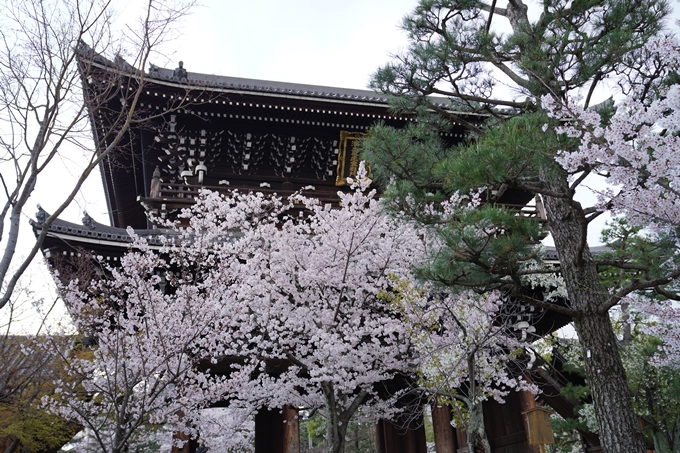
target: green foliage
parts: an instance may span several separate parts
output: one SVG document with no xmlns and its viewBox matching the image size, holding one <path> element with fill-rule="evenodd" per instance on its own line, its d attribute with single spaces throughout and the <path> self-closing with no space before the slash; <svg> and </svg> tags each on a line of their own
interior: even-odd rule
<svg viewBox="0 0 680 453">
<path fill-rule="evenodd" d="M 665 274 L 665 266 L 671 259 L 677 262 L 680 258 L 677 253 L 678 247 L 675 234 L 667 233 L 645 234 L 640 227 L 632 227 L 622 218 L 614 218 L 602 232 L 601 240 L 611 249 L 597 256 L 597 261 L 603 263 L 599 267 L 602 282 L 606 287 L 619 289 L 629 284 L 633 281 L 643 279 L 650 280 L 661 277 Z M 652 290 L 646 295 L 651 298 L 659 297 Z"/>
<path fill-rule="evenodd" d="M 455 147 L 447 158 L 437 167 L 437 171 L 449 190 L 467 191 L 479 187 L 497 187 L 502 184 L 507 184 L 511 187 L 522 188 L 537 178 L 539 171 L 556 173 L 558 167 L 553 157 L 561 150 L 573 147 L 573 143 L 563 136 L 555 134 L 551 126 L 552 120 L 542 114 L 526 114 L 511 119 L 496 127 L 484 128 L 484 134 L 471 144 Z"/>
<path fill-rule="evenodd" d="M 69 441 L 80 429 L 63 419 L 36 408 L 31 408 L 26 411 L 20 411 L 15 408 L 11 408 L 2 412 L 5 423 L 0 423 L 0 438 L 10 442 L 17 438 L 24 452 L 41 452 L 60 447 Z"/>
<path fill-rule="evenodd" d="M 651 363 L 655 354 L 662 343 L 661 339 L 641 333 L 639 327 L 650 320 L 638 320 L 632 334 L 631 343 L 619 345 L 636 414 L 644 421 L 644 431 L 649 447 L 653 445 L 657 453 L 677 453 L 680 449 L 680 370 L 672 366 L 657 367 Z M 552 417 L 551 422 L 557 445 L 564 444 L 559 451 L 569 452 L 571 448 L 571 434 L 574 430 L 589 431 L 585 418 L 573 419 L 564 419 L 560 417 Z M 556 347 L 561 356 L 568 359 L 562 368 L 567 372 L 584 377 L 583 362 L 580 349 L 575 342 L 559 341 L 550 343 Z M 562 388 L 562 395 L 567 398 L 585 403 L 590 401 L 590 389 L 588 385 L 575 385 L 570 383 Z M 576 411 L 583 411 L 584 405 L 576 406 Z"/>
<path fill-rule="evenodd" d="M 552 120 L 543 114 L 526 114 L 503 123 L 496 127 L 485 127 L 482 134 L 473 143 L 463 143 L 456 146 L 446 146 L 440 136 L 441 127 L 433 126 L 431 121 L 417 121 L 400 130 L 384 125 L 372 127 L 369 137 L 362 141 L 363 157 L 370 163 L 375 180 L 384 187 L 391 183 L 398 184 L 400 193 L 411 193 L 423 196 L 429 192 L 444 189 L 445 194 L 475 190 L 480 187 L 497 188 L 502 184 L 520 188 L 535 179 L 539 170 L 544 171 L 558 167 L 553 158 L 562 149 L 572 148 L 575 144 L 566 137 L 553 133 Z"/>
<path fill-rule="evenodd" d="M 349 425 L 347 432 L 347 436 L 348 440 L 345 447 L 345 453 L 371 453 L 375 452 L 375 424 L 372 422 L 364 422 L 352 421 Z"/>
<path fill-rule="evenodd" d="M 623 356 L 635 409 L 645 422 L 645 433 L 649 440 L 654 446 L 657 453 L 676 453 L 680 451 L 680 369 L 676 366 L 655 366 L 650 363 L 662 342 L 660 339 L 637 332 L 634 336 L 631 344 L 624 347 Z"/>
<path fill-rule="evenodd" d="M 562 388 L 561 392 L 564 397 L 578 401 L 582 401 L 590 397 L 590 390 L 588 386 L 580 385 L 576 385 L 570 382 Z"/>
<path fill-rule="evenodd" d="M 555 80 L 555 85 L 549 87 L 559 93 L 561 87 L 558 82 L 567 63 L 571 63 L 567 77 L 570 87 L 582 86 L 599 74 L 609 72 L 616 63 L 623 61 L 629 52 L 645 44 L 645 35 L 640 33 L 639 24 L 646 24 L 649 28 L 643 31 L 650 36 L 660 31 L 660 19 L 668 13 L 667 2 L 649 1 L 615 1 L 589 0 L 570 2 L 562 1 L 545 1 L 544 13 L 536 23 L 524 28 L 524 33 L 516 33 L 508 39 L 503 49 L 509 52 L 516 52 L 520 63 L 527 73 L 535 73 L 542 81 Z M 548 87 L 534 86 L 531 91 L 547 91 Z"/>
<path fill-rule="evenodd" d="M 640 315 L 625 303 L 618 321 L 618 329 L 624 337 L 620 348 L 636 413 L 645 421 L 645 433 L 649 444 L 654 446 L 657 452 L 680 452 L 680 370 L 675 366 L 656 366 L 651 363 L 663 342 L 658 338 L 642 333 L 643 325 L 655 322 Z M 649 279 L 661 277 L 664 263 L 677 259 L 677 242 L 672 234 L 668 233 L 652 235 L 644 232 L 642 228 L 630 226 L 624 218 L 615 218 L 602 233 L 602 240 L 611 249 L 597 257 L 598 261 L 606 264 L 600 266 L 600 276 L 604 284 L 610 288 L 619 289 L 640 279 Z M 666 295 L 650 290 L 645 295 L 649 303 L 655 303 L 664 299 Z"/>
<path fill-rule="evenodd" d="M 553 235 L 561 260 L 560 267 L 570 306 L 553 309 L 574 316 L 583 345 L 610 342 L 614 335 L 605 319 L 604 328 L 588 332 L 580 320 L 595 313 L 606 312 L 618 299 L 605 296 L 627 286 L 633 291 L 637 280 L 654 281 L 676 249 L 671 237 L 624 236 L 610 253 L 598 257 L 598 269 L 605 287 L 601 287 L 586 246 L 588 223 L 598 215 L 597 208 L 585 208 L 574 198 L 576 189 L 589 174 L 597 172 L 597 164 L 570 161 L 569 174 L 554 158 L 579 147 L 577 140 L 554 133 L 557 123 L 547 118 L 541 98 L 549 93 L 556 102 L 584 94 L 583 107 L 589 107 L 592 95 L 610 75 L 629 79 L 621 83 L 625 91 L 647 79 L 651 88 L 660 81 L 639 76 L 652 64 L 642 46 L 661 33 L 669 9 L 667 0 L 556 0 L 493 2 L 466 0 L 422 0 L 403 25 L 410 38 L 410 48 L 375 73 L 371 86 L 392 97 L 395 108 L 415 115 L 416 125 L 403 132 L 379 126 L 364 143 L 365 157 L 382 184 L 392 183 L 385 192 L 395 212 L 433 227 L 439 248 L 420 272 L 422 277 L 455 290 L 461 287 L 482 291 L 503 288 L 527 301 L 531 298 L 522 292 L 522 275 L 546 275 L 552 271 L 543 266 L 535 246 L 542 230 L 536 219 L 518 219 L 517 211 L 496 205 L 507 188 L 540 195 L 545 203 L 546 226 Z M 640 450 L 644 447 L 625 388 L 625 372 L 615 348 L 596 366 L 588 366 L 589 381 L 598 394 L 598 417 L 609 426 L 624 424 L 625 430 L 604 433 L 605 448 L 613 451 Z M 451 147 L 442 139 L 445 121 L 468 130 L 468 141 Z M 595 107 L 606 123 L 614 113 L 614 105 L 608 101 Z M 613 378 L 604 383 L 597 368 L 606 363 Z M 465 209 L 466 197 L 480 197 L 475 210 Z M 455 199 L 459 209 L 447 212 L 440 202 Z M 425 109 L 441 118 L 440 122 L 420 118 Z M 543 300 L 531 300 L 533 304 L 544 308 Z M 610 407 L 615 401 L 621 405 L 615 412 Z M 535 7 L 538 14 L 528 14 L 529 7 Z"/>
<path fill-rule="evenodd" d="M 441 179 L 436 175 L 435 168 L 446 156 L 448 152 L 439 134 L 439 129 L 426 121 L 421 121 L 414 123 L 409 123 L 404 129 L 398 130 L 380 123 L 373 127 L 369 136 L 361 142 L 364 158 L 371 163 L 372 179 L 384 188 L 394 179 L 404 184 L 403 190 L 408 191 L 423 189 L 430 190 L 441 185 Z"/>
<path fill-rule="evenodd" d="M 555 437 L 555 442 L 551 447 L 551 453 L 578 453 L 582 452 L 581 443 L 581 438 L 579 431 L 587 430 L 587 426 L 583 421 L 576 419 L 565 419 L 556 414 L 552 414 L 550 418 L 551 428 Z"/>
<path fill-rule="evenodd" d="M 564 145 L 564 140 L 553 133 L 544 133 L 542 129 L 548 120 L 544 115 L 527 115 L 510 120 L 499 127 L 490 129 L 473 144 L 448 147 L 444 145 L 437 130 L 424 122 L 414 123 L 402 131 L 382 125 L 373 128 L 369 137 L 363 143 L 364 158 L 368 160 L 378 181 L 384 185 L 390 183 L 384 193 L 394 211 L 403 213 L 422 223 L 434 225 L 442 246 L 429 263 L 420 270 L 420 277 L 448 286 L 460 284 L 486 290 L 498 288 L 512 282 L 502 278 L 514 275 L 524 264 L 537 258 L 534 245 L 540 240 L 544 228 L 534 219 L 520 216 L 515 209 L 498 205 L 493 202 L 494 193 L 501 185 L 535 178 L 539 165 L 556 166 L 549 154 Z M 453 215 L 444 212 L 440 203 L 455 194 L 463 194 L 462 205 Z M 483 204 L 476 209 L 461 209 L 477 195 Z M 481 186 L 487 189 L 474 193 Z"/>
<path fill-rule="evenodd" d="M 573 409 L 578 418 L 564 418 L 555 413 L 551 415 L 551 425 L 556 439 L 555 452 L 566 453 L 574 451 L 580 451 L 580 436 L 578 432 L 587 432 L 591 431 L 585 417 L 578 416 L 591 401 L 591 395 L 590 386 L 569 382 L 561 388 L 561 396 L 577 403 Z M 551 353 L 550 361 L 555 360 L 561 367 L 561 372 L 575 381 L 585 378 L 585 368 L 580 348 L 577 342 L 551 335 L 539 340 L 538 347 L 544 350 L 549 349 Z M 542 357 L 547 359 L 546 354 L 542 352 Z"/>
<path fill-rule="evenodd" d="M 314 445 L 325 445 L 325 427 L 324 420 L 321 415 L 317 412 L 312 417 L 307 419 L 300 424 L 301 427 L 300 432 L 301 443 L 307 446 L 307 442 L 310 438 Z"/>
<path fill-rule="evenodd" d="M 537 259 L 533 246 L 537 242 L 542 230 L 535 220 L 521 217 L 509 209 L 491 205 L 486 205 L 477 209 L 463 212 L 436 228 L 442 245 L 429 264 L 421 270 L 420 276 L 450 287 L 456 285 L 473 286 L 483 290 L 497 289 L 508 283 L 502 277 L 512 275 L 518 271 L 523 263 Z"/>
<path fill-rule="evenodd" d="M 473 0 L 421 0 L 412 14 L 405 18 L 403 25 L 412 42 L 407 53 L 398 56 L 397 61 L 378 70 L 372 79 L 372 87 L 400 97 L 399 107 L 411 107 L 429 104 L 423 95 L 438 94 L 451 96 L 452 109 L 486 110 L 489 106 L 513 106 L 524 112 L 536 107 L 509 99 L 494 100 L 492 89 L 511 80 L 512 87 L 524 94 L 538 97 L 551 91 L 558 96 L 600 80 L 623 64 L 631 65 L 630 55 L 661 30 L 662 20 L 669 12 L 668 1 L 648 0 L 630 1 L 608 0 L 542 0 L 537 6 L 542 10 L 540 17 L 531 21 L 524 20 L 527 6 L 520 4 L 506 15 L 513 29 L 511 33 L 502 33 L 488 25 L 505 20 L 498 11 L 490 22 L 480 7 L 481 2 Z M 501 69 L 495 74 L 490 67 Z"/>
<path fill-rule="evenodd" d="M 40 407 L 40 400 L 45 395 L 53 393 L 54 387 L 52 380 L 55 376 L 64 376 L 64 372 L 57 357 L 59 350 L 69 350 L 73 340 L 68 337 L 56 337 L 51 345 L 54 349 L 39 347 L 28 337 L 2 335 L 0 339 L 0 444 L 13 442 L 18 439 L 20 443 L 17 452 L 34 453 L 57 449 L 63 445 L 79 431 L 81 427 L 49 413 Z"/>
<path fill-rule="evenodd" d="M 371 421 L 363 420 L 360 411 L 351 422 L 348 427 L 346 436 L 345 453 L 371 453 L 375 452 L 375 424 Z M 315 412 L 311 417 L 301 421 L 300 426 L 300 452 L 321 453 L 326 445 L 325 434 L 326 429 L 325 425 L 326 421 L 319 412 Z"/>
</svg>

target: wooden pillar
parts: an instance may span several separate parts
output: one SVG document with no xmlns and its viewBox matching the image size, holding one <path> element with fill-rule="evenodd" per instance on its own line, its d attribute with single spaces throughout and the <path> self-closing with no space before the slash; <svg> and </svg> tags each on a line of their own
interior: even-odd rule
<svg viewBox="0 0 680 453">
<path fill-rule="evenodd" d="M 416 420 L 411 420 L 407 433 L 409 440 L 408 444 L 410 449 L 408 453 L 427 453 L 427 443 L 424 422 L 422 414 L 420 414 Z"/>
<path fill-rule="evenodd" d="M 196 449 L 198 448 L 198 444 L 196 440 L 192 439 L 186 434 L 183 432 L 173 432 L 173 445 L 171 449 L 171 453 L 195 453 Z M 178 440 L 183 442 L 183 446 L 181 448 L 174 445 L 174 440 Z M 184 418 L 184 414 L 181 410 L 177 412 L 180 422 Z"/>
<path fill-rule="evenodd" d="M 283 437 L 283 417 L 280 411 L 276 410 L 270 410 L 266 408 L 261 408 L 255 416 L 255 453 L 283 453 L 282 443 Z"/>
<path fill-rule="evenodd" d="M 451 424 L 451 408 L 447 405 L 438 405 L 435 399 L 431 404 L 432 422 L 436 453 L 456 453 L 457 450 L 455 430 Z"/>
<path fill-rule="evenodd" d="M 299 419 L 298 414 L 298 410 L 293 407 L 287 405 L 283 407 L 284 431 L 284 437 L 283 441 L 284 445 L 284 453 L 300 453 Z"/>
<path fill-rule="evenodd" d="M 259 410 L 255 417 L 255 453 L 300 453 L 299 432 L 299 423 L 296 409 L 285 406 L 282 410 L 271 410 L 264 408 Z"/>
<path fill-rule="evenodd" d="M 174 432 L 173 435 L 173 441 L 176 439 L 184 442 L 183 447 L 181 448 L 174 446 L 174 442 L 170 453 L 195 453 L 198 447 L 198 444 L 196 440 L 190 438 L 189 436 L 182 432 Z"/>
<path fill-rule="evenodd" d="M 456 443 L 458 448 L 456 453 L 467 453 L 467 433 L 464 427 L 459 426 L 455 429 Z"/>
<path fill-rule="evenodd" d="M 385 453 L 403 453 L 405 449 L 405 445 L 404 440 L 400 434 L 399 430 L 395 424 L 395 423 L 388 421 L 384 421 L 385 443 Z"/>
<path fill-rule="evenodd" d="M 375 425 L 375 429 L 374 433 L 375 435 L 375 439 L 376 453 L 386 453 L 384 439 L 384 420 L 380 419 Z"/>
<path fill-rule="evenodd" d="M 520 414 L 536 407 L 535 399 L 533 394 L 527 391 L 518 391 L 520 411 Z M 523 420 L 525 432 L 527 433 L 527 437 L 526 448 L 527 453 L 542 453 L 543 449 L 538 445 L 533 445 L 528 443 L 528 437 L 529 429 L 527 425 L 527 418 L 521 415 Z"/>
</svg>

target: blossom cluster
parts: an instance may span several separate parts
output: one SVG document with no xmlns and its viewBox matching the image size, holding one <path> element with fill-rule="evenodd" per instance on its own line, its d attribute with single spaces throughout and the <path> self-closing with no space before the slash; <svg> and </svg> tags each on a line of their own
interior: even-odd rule
<svg viewBox="0 0 680 453">
<path fill-rule="evenodd" d="M 650 85 L 635 85 L 627 97 L 617 103 L 615 112 L 611 118 L 604 117 L 595 109 L 584 108 L 573 99 L 562 100 L 549 95 L 543 96 L 542 103 L 552 117 L 565 122 L 557 131 L 579 140 L 578 149 L 563 149 L 555 158 L 572 175 L 589 168 L 606 177 L 608 188 L 599 192 L 599 208 L 617 214 L 625 214 L 631 224 L 663 228 L 680 225 L 680 152 L 680 86 L 660 84 L 655 87 L 655 96 L 649 96 Z M 680 45 L 670 37 L 651 41 L 644 50 L 650 54 L 650 61 L 658 61 L 667 75 L 680 67 Z"/>
<path fill-rule="evenodd" d="M 509 361 L 521 358 L 530 341 L 514 333 L 510 319 L 514 317 L 508 310 L 508 299 L 496 291 L 482 295 L 469 291 L 442 294 L 434 298 L 432 293 L 419 290 L 411 285 L 406 284 L 401 287 L 399 304 L 412 327 L 411 334 L 421 354 L 421 372 L 424 384 L 436 392 L 463 402 L 468 410 L 485 400 L 492 398 L 501 403 L 511 390 L 525 390 L 538 393 L 538 389 L 518 375 L 513 375 L 508 366 Z"/>
<path fill-rule="evenodd" d="M 643 297 L 630 297 L 631 306 L 637 311 L 641 313 L 648 318 L 646 323 L 641 326 L 641 330 L 645 333 L 661 340 L 662 342 L 650 363 L 659 367 L 670 366 L 676 368 L 680 365 L 680 307 L 675 303 L 657 303 L 647 300 Z"/>
</svg>

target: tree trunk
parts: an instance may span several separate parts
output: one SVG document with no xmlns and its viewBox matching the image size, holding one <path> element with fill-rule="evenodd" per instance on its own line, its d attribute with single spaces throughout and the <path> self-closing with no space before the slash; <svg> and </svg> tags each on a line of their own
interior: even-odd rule
<svg viewBox="0 0 680 453">
<path fill-rule="evenodd" d="M 484 425 L 483 408 L 481 402 L 473 404 L 469 414 L 469 423 L 467 429 L 467 444 L 469 453 L 491 453 L 490 445 L 486 433 Z"/>
<path fill-rule="evenodd" d="M 327 438 L 326 451 L 329 453 L 344 453 L 346 440 L 345 439 L 347 429 L 345 424 L 339 424 L 339 417 L 336 415 L 331 413 L 332 411 L 328 410 L 328 414 L 326 430 L 326 440 Z"/>
<path fill-rule="evenodd" d="M 326 451 L 329 453 L 344 453 L 345 447 L 345 439 L 348 422 L 338 416 L 338 406 L 334 391 L 334 387 L 332 383 L 322 383 L 321 385 L 326 402 L 326 411 L 327 415 L 326 424 Z"/>
<path fill-rule="evenodd" d="M 492 453 L 485 428 L 482 402 L 477 393 L 475 356 L 473 352 L 468 358 L 467 362 L 470 385 L 469 400 L 469 422 L 466 430 L 467 434 L 467 445 L 469 453 Z"/>
<path fill-rule="evenodd" d="M 633 409 L 624 368 L 618 353 L 617 339 L 613 331 L 608 314 L 591 314 L 575 320 L 575 325 L 583 351 L 587 377 L 591 390 L 599 428 L 599 436 L 605 451 L 609 453 L 628 452 L 646 452 L 645 443 L 641 432 L 638 418 Z"/>
<path fill-rule="evenodd" d="M 645 442 L 633 408 L 624 368 L 619 354 L 617 340 L 612 327 L 608 312 L 604 310 L 608 295 L 600 286 L 597 269 L 586 241 L 587 219 L 579 203 L 572 200 L 569 189 L 566 185 L 567 178 L 556 178 L 542 177 L 552 192 L 565 193 L 565 198 L 544 196 L 546 215 L 559 257 L 561 273 L 564 279 L 571 307 L 579 312 L 574 319 L 575 327 L 578 334 L 585 362 L 587 379 L 591 389 L 603 449 L 607 453 L 645 453 Z"/>
<path fill-rule="evenodd" d="M 326 434 L 327 450 L 328 453 L 344 453 L 345 447 L 347 429 L 352 418 L 368 394 L 366 390 L 360 390 L 353 396 L 347 400 L 351 401 L 347 407 L 343 409 L 337 400 L 335 393 L 333 382 L 322 382 L 321 386 L 326 404 L 327 416 Z"/>
</svg>

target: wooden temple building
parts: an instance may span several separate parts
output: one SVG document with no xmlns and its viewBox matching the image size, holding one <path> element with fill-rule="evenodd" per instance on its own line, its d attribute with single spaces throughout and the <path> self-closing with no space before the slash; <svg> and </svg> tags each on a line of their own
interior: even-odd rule
<svg viewBox="0 0 680 453">
<path fill-rule="evenodd" d="M 323 203 L 337 203 L 337 190 L 348 190 L 345 179 L 356 171 L 360 159 L 354 143 L 373 125 L 379 122 L 402 128 L 411 118 L 391 113 L 386 98 L 371 91 L 335 88 L 198 74 L 181 67 L 174 70 L 152 66 L 145 74 L 121 61 L 112 62 L 85 49 L 83 59 L 90 69 L 83 82 L 86 98 L 99 100 L 89 111 L 97 151 L 101 152 L 113 139 L 117 124 L 143 79 L 143 87 L 132 123 L 116 150 L 102 161 L 101 170 L 111 226 L 101 225 L 85 215 L 82 225 L 59 220 L 51 224 L 43 246 L 44 254 L 51 259 L 72 256 L 83 248 L 114 263 L 127 251 L 130 240 L 125 228 L 132 227 L 141 235 L 152 237 L 160 233 L 149 220 L 148 214 L 172 217 L 178 210 L 192 203 L 199 189 L 257 191 L 285 196 L 306 187 Z M 487 430 L 494 453 L 540 452 L 542 447 L 531 443 L 532 425 L 524 413 L 537 407 L 534 395 L 519 392 L 511 394 L 506 404 L 488 403 L 485 410 Z M 260 453 L 298 453 L 300 449 L 296 412 L 292 407 L 279 411 L 260 411 L 256 416 L 255 452 Z M 376 425 L 377 453 L 426 453 L 424 425 L 416 420 L 405 423 L 383 420 Z M 432 407 L 432 415 L 437 453 L 467 452 L 465 434 L 451 426 L 448 407 Z M 546 371 L 542 383 L 544 387 L 543 401 L 565 417 L 573 417 L 575 402 L 561 396 L 559 387 L 565 383 L 558 372 Z M 532 194 L 508 190 L 499 201 L 521 207 L 533 198 Z M 566 322 L 563 318 L 544 316 L 539 330 L 548 331 Z M 464 139 L 465 130 L 461 127 L 453 129 L 445 138 L 452 143 Z M 39 213 L 34 229 L 41 229 L 46 213 Z M 595 447 L 597 438 L 586 435 L 585 440 Z M 195 444 L 187 443 L 184 451 L 193 451 Z"/>
</svg>

